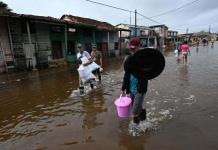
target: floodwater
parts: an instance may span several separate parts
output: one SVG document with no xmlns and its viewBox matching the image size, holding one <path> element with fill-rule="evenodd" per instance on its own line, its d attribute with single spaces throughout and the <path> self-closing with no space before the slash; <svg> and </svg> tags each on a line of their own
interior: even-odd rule
<svg viewBox="0 0 218 150">
<path fill-rule="evenodd" d="M 134 136 L 129 133 L 128 127 L 131 123 L 131 119 L 121 119 L 117 117 L 114 100 L 120 96 L 120 91 L 123 73 L 122 60 L 109 60 L 106 64 L 103 75 L 102 84 L 97 86 L 97 88 L 88 92 L 83 96 L 77 96 L 78 79 L 77 72 L 71 70 L 66 68 L 46 70 L 25 75 L 7 76 L 1 76 L 0 87 L 0 150 L 88 150 L 96 150 L 100 149 L 111 150 L 155 150 L 159 149 L 164 150 L 218 150 L 218 84 L 218 42 L 214 47 L 208 46 L 191 49 L 191 55 L 188 59 L 188 64 L 184 65 L 174 56 L 174 52 L 165 52 L 166 60 L 166 66 L 164 71 L 160 76 L 153 80 L 149 81 L 149 88 L 146 96 L 144 105 L 148 113 L 148 120 L 151 124 L 148 130 L 142 133 L 138 136 Z"/>
</svg>

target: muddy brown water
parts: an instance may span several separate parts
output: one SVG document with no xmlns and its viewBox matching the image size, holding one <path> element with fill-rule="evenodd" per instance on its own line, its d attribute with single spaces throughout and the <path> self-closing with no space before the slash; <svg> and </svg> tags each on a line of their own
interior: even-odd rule
<svg viewBox="0 0 218 150">
<path fill-rule="evenodd" d="M 95 150 L 100 149 L 113 150 L 157 150 L 155 149 L 167 150 L 171 149 L 178 150 L 217 150 L 218 128 L 218 42 L 213 48 L 209 46 L 197 48 L 193 47 L 187 65 L 183 65 L 174 55 L 173 51 L 165 52 L 166 60 L 166 66 L 164 71 L 160 76 L 153 80 L 149 81 L 149 88 L 146 96 L 144 105 L 147 109 L 148 113 L 148 118 L 155 127 L 155 128 L 136 137 L 129 135 L 128 128 L 131 119 L 121 119 L 117 117 L 114 101 L 120 94 L 123 73 L 122 60 L 111 59 L 105 64 L 102 84 L 97 86 L 97 88 L 89 92 L 84 96 L 73 95 L 78 86 L 78 76 L 76 72 L 68 68 L 46 70 L 29 74 L 13 76 L 1 76 L 0 89 L 0 150 L 70 150 L 74 149 L 83 150 Z"/>
</svg>

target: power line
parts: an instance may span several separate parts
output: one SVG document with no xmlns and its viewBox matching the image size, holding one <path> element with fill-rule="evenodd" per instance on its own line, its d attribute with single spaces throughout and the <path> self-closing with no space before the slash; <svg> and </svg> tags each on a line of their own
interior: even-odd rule
<svg viewBox="0 0 218 150">
<path fill-rule="evenodd" d="M 162 24 L 146 16 L 139 13 L 136 14 L 138 14 L 146 19 L 158 24 Z"/>
<path fill-rule="evenodd" d="M 134 12 L 135 14 L 135 11 L 133 11 L 125 9 L 118 7 L 114 7 L 116 6 L 109 5 L 102 3 L 90 0 L 86 0 L 86 1 L 96 4 L 108 7 L 120 10 L 125 11 L 130 13 L 130 15 L 131 17 L 131 13 Z M 138 13 L 136 13 L 147 19 L 151 21 L 156 23 L 160 24 L 162 24 L 148 17 Z"/>
<path fill-rule="evenodd" d="M 198 27 L 206 27 L 207 25 L 207 28 L 209 24 L 197 24 L 199 25 L 193 25 L 191 26 Z M 187 24 L 184 24 L 180 25 L 172 25 L 175 26 L 187 27 L 191 27 Z M 218 25 L 218 23 L 213 23 L 211 24 L 209 25 Z"/>
<path fill-rule="evenodd" d="M 184 31 L 186 29 L 180 29 L 169 26 L 167 27 L 175 30 Z"/>
<path fill-rule="evenodd" d="M 129 12 L 130 13 L 130 17 L 132 12 L 133 13 L 134 12 L 135 14 L 135 11 L 133 11 L 129 10 L 114 6 L 102 3 L 90 0 L 86 0 L 86 1 L 96 4 L 108 7 L 115 9 L 121 10 L 127 12 Z M 163 24 L 159 22 L 158 22 L 150 17 L 148 17 L 137 12 L 137 14 L 143 17 L 148 20 L 151 20 L 149 21 L 159 24 Z M 171 27 L 168 28 L 172 28 L 176 30 L 180 30 L 182 29 L 178 29 Z M 194 1 L 198 1 L 200 0 L 196 0 Z"/>
<path fill-rule="evenodd" d="M 110 5 L 109 5 L 102 3 L 90 0 L 86 0 L 86 1 L 100 5 L 112 8 L 120 10 L 129 12 L 130 13 L 135 12 L 130 10 L 129 10 L 117 7 Z M 162 24 L 150 18 L 139 13 L 136 13 L 143 17 L 147 19 L 148 20 L 149 20 L 158 24 Z"/>
<path fill-rule="evenodd" d="M 139 13 L 136 14 L 138 14 L 146 19 L 158 24 L 163 24 L 153 19 L 151 19 L 151 18 L 146 16 Z M 172 27 L 168 26 L 168 28 L 171 28 L 177 30 L 183 31 L 185 29 L 179 29 Z"/>
<path fill-rule="evenodd" d="M 130 12 L 135 12 L 130 10 L 129 10 L 117 7 L 105 4 L 98 2 L 90 0 L 86 0 L 86 1 L 100 5 L 112 8 L 124 11 L 132 13 Z"/>
<path fill-rule="evenodd" d="M 183 5 L 179 7 L 165 12 L 151 17 L 149 18 L 154 18 L 158 17 L 171 13 L 179 10 L 191 5 L 194 3 L 198 2 L 200 0 L 197 0 L 193 1 L 184 5 Z"/>
</svg>

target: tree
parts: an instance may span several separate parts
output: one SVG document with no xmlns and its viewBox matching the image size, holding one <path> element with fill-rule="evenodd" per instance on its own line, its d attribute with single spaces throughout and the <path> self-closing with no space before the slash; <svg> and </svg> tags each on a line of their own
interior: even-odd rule
<svg viewBox="0 0 218 150">
<path fill-rule="evenodd" d="M 13 10 L 9 8 L 7 4 L 1 1 L 0 2 L 0 14 L 5 14 L 13 12 L 11 11 Z"/>
</svg>

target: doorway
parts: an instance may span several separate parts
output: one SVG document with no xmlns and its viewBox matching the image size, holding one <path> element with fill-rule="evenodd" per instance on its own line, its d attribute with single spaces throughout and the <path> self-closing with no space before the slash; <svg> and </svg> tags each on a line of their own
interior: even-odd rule
<svg viewBox="0 0 218 150">
<path fill-rule="evenodd" d="M 52 41 L 53 56 L 53 59 L 58 59 L 63 58 L 62 49 L 62 45 L 61 41 Z"/>
</svg>

